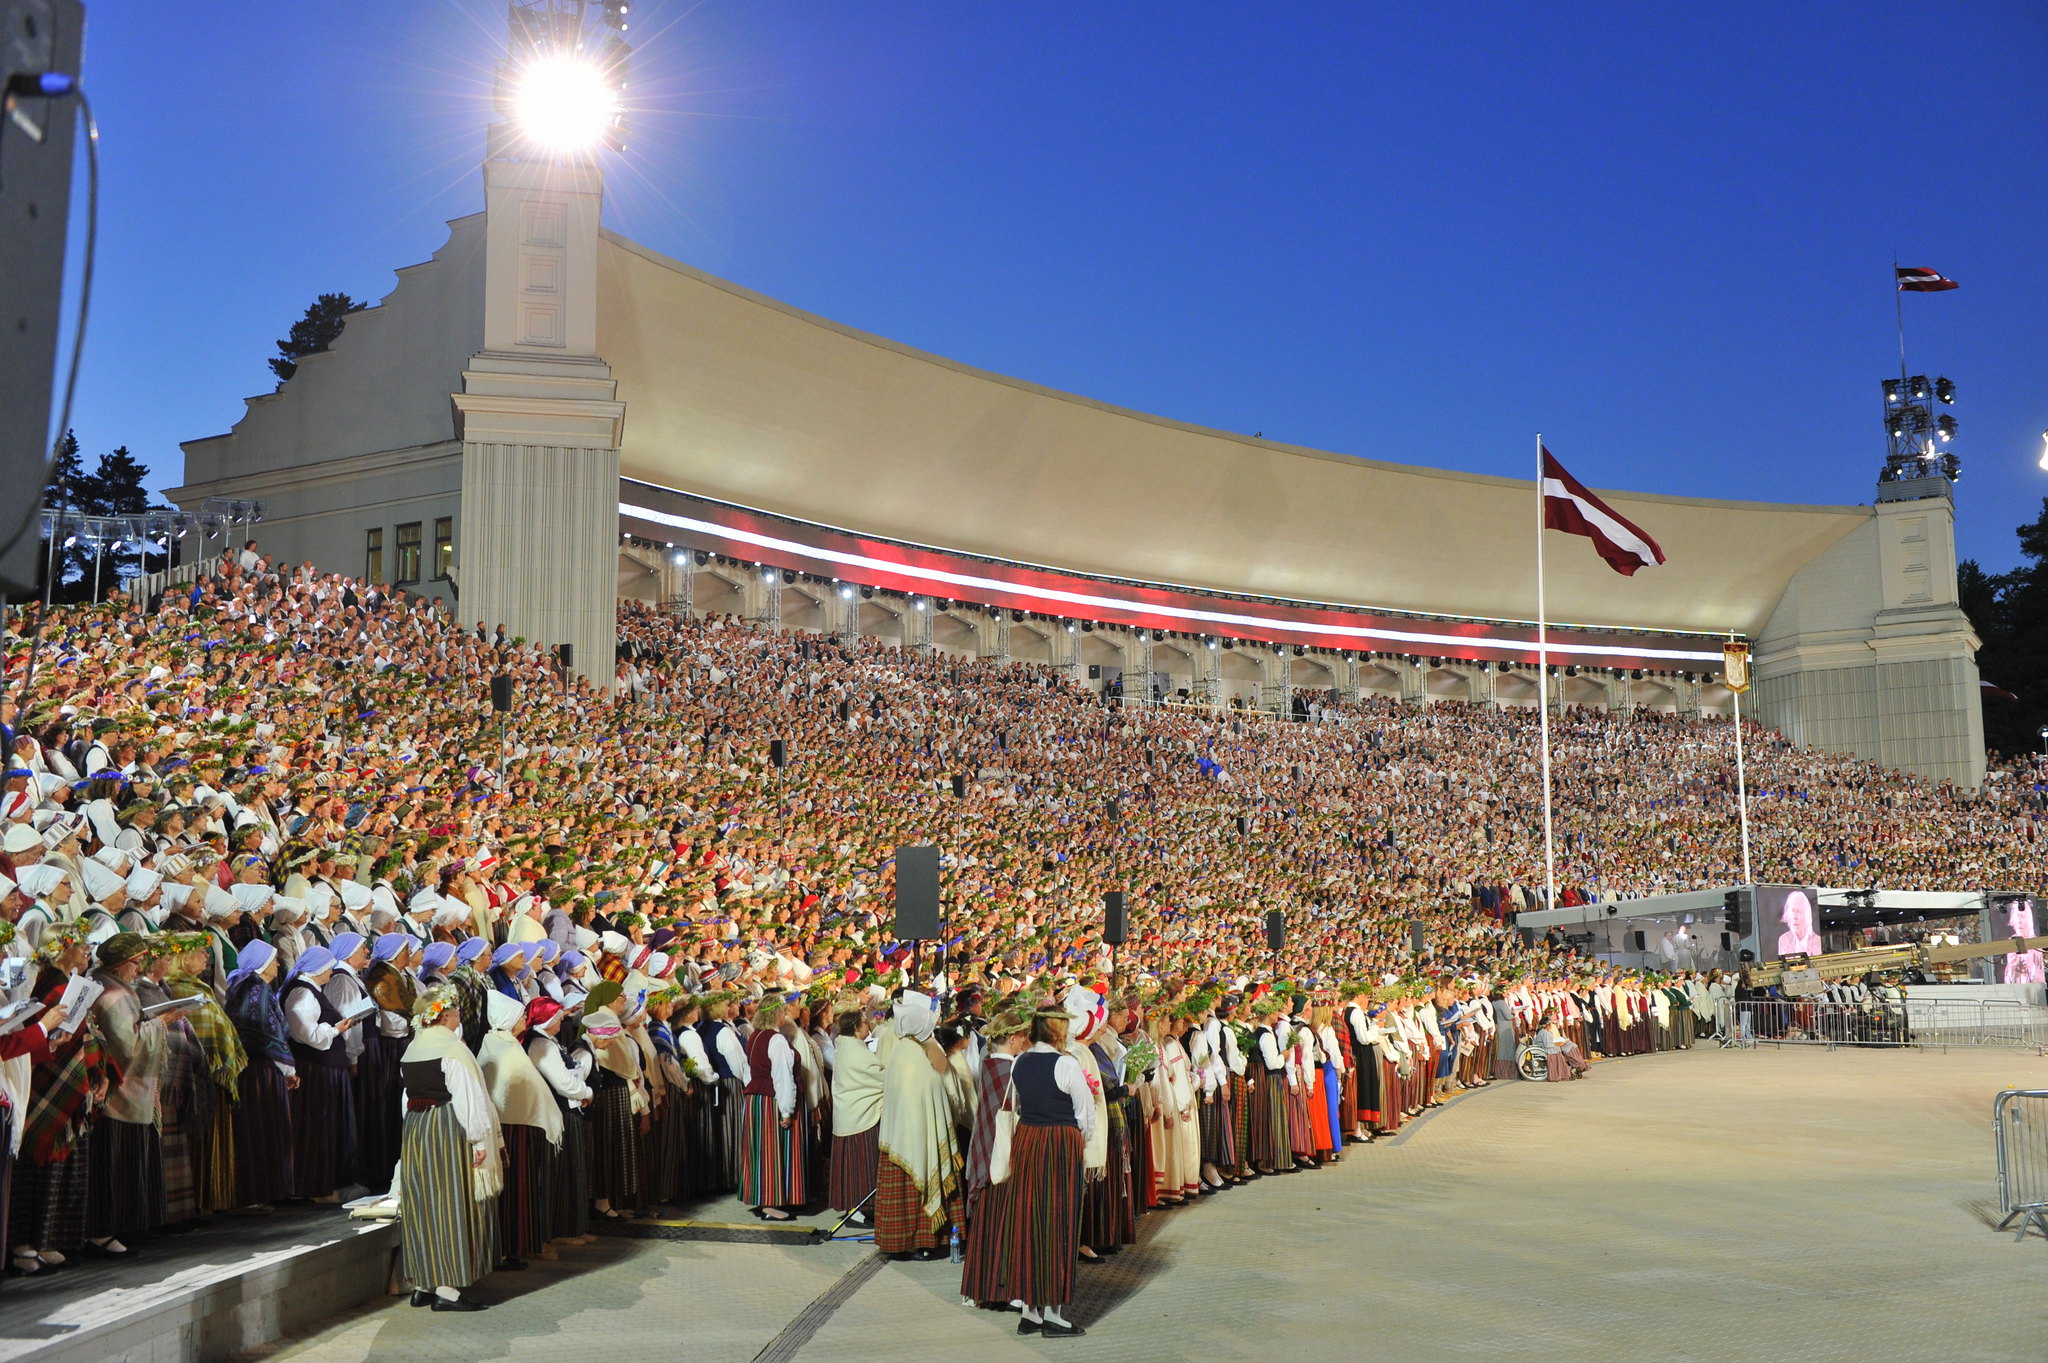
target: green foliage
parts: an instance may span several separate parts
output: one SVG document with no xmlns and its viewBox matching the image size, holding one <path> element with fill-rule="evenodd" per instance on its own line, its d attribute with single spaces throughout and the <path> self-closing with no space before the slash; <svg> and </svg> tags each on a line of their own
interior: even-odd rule
<svg viewBox="0 0 2048 1363">
<path fill-rule="evenodd" d="M 345 325 L 347 315 L 366 306 L 344 293 L 326 293 L 320 295 L 307 309 L 303 317 L 293 325 L 288 336 L 276 342 L 279 354 L 268 361 L 270 368 L 281 384 L 293 377 L 299 360 L 310 354 L 326 351 L 339 336 Z"/>
<path fill-rule="evenodd" d="M 1987 749 L 2007 755 L 2040 749 L 2039 729 L 2048 721 L 2048 498 L 2044 498 L 2036 518 L 2015 528 L 2025 562 L 2007 574 L 1988 574 L 1972 559 L 1958 564 L 1958 598 L 1983 643 L 1977 662 L 1982 678 L 2020 697 L 2017 704 L 1987 695 L 1983 711 Z"/>
</svg>

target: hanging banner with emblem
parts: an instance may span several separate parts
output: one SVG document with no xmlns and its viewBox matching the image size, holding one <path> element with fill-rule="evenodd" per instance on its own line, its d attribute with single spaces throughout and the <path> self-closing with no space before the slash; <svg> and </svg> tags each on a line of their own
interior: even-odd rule
<svg viewBox="0 0 2048 1363">
<path fill-rule="evenodd" d="M 1731 691 L 1739 693 L 1747 691 L 1751 683 L 1749 647 L 1745 642 L 1729 641 L 1723 644 L 1724 672 L 1724 682 Z"/>
</svg>

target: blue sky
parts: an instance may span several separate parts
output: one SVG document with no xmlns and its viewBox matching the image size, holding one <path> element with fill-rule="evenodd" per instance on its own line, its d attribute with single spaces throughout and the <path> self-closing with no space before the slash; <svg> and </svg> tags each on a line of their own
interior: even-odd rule
<svg viewBox="0 0 2048 1363">
<path fill-rule="evenodd" d="M 1262 4 L 836 0 L 638 0 L 635 140 L 610 166 L 608 225 L 654 248 L 806 309 L 967 363 L 1179 419 L 1360 455 L 1526 477 L 1536 430 L 1592 485 L 1806 503 L 1869 501 L 1883 452 L 1878 381 L 1896 370 L 1891 261 L 1941 269 L 1964 288 L 1906 299 L 1910 367 L 1958 382 L 1960 550 L 2002 568 L 2048 487 L 2038 467 L 2048 401 L 2048 8 L 2022 0 L 1944 5 Z M 100 278 L 74 424 L 89 454 L 124 442 L 171 485 L 182 439 L 224 431 L 269 380 L 262 361 L 315 294 L 336 289 L 374 300 L 444 239 L 443 221 L 480 208 L 478 163 L 503 6 L 483 0 L 217 1 L 93 0 L 85 71 L 104 135 Z"/>
</svg>

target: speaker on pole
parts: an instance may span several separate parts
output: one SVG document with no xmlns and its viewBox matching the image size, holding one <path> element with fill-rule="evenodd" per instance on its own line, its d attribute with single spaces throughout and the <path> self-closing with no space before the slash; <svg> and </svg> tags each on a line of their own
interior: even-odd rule
<svg viewBox="0 0 2048 1363">
<path fill-rule="evenodd" d="M 1105 914 L 1103 940 L 1106 945 L 1121 946 L 1127 939 L 1127 923 L 1125 894 L 1121 891 L 1107 891 L 1104 896 L 1104 908 Z"/>
<path fill-rule="evenodd" d="M 1638 952 L 1646 952 L 1646 933 L 1640 930 L 1632 932 L 1634 950 Z"/>
<path fill-rule="evenodd" d="M 898 941 L 934 940 L 940 937 L 938 849 L 933 844 L 901 846 L 895 856 L 896 879 L 895 890 L 896 912 L 894 935 Z"/>
<path fill-rule="evenodd" d="M 557 649 L 560 662 L 565 673 L 573 668 L 573 645 L 567 642 L 558 644 Z"/>
<path fill-rule="evenodd" d="M 1276 909 L 1268 911 L 1265 917 L 1265 933 L 1268 949 L 1276 953 L 1285 947 L 1286 923 L 1284 912 Z"/>
<path fill-rule="evenodd" d="M 966 777 L 962 774 L 954 774 L 951 778 L 952 793 L 956 799 L 964 799 L 966 791 Z"/>
<path fill-rule="evenodd" d="M 785 768 L 787 761 L 787 749 L 785 740 L 778 738 L 770 740 L 769 753 L 771 765 L 778 769 Z"/>
<path fill-rule="evenodd" d="M 493 710 L 499 713 L 509 713 L 512 707 L 512 678 L 508 675 L 501 674 L 492 677 L 490 681 L 490 696 Z"/>
<path fill-rule="evenodd" d="M 1244 837 L 1248 836 L 1249 830 L 1249 824 L 1247 816 L 1240 814 L 1235 817 L 1236 830 L 1239 836 Z"/>
<path fill-rule="evenodd" d="M 1408 922 L 1411 954 L 1419 956 L 1426 950 L 1426 931 L 1424 923 L 1418 919 L 1412 919 Z"/>
</svg>

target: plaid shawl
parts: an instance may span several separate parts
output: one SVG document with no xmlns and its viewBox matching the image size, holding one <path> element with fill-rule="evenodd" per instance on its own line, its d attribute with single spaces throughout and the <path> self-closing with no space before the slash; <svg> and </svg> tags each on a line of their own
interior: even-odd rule
<svg viewBox="0 0 2048 1363">
<path fill-rule="evenodd" d="M 173 971 L 165 977 L 164 987 L 172 998 L 198 996 L 206 1000 L 184 1015 L 202 1047 L 213 1082 L 232 1100 L 238 1098 L 238 1077 L 247 1064 L 247 1053 L 239 1032 L 222 1005 L 218 992 L 199 978 L 181 971 Z"/>
<path fill-rule="evenodd" d="M 91 1085 L 105 1070 L 96 1031 L 89 1019 L 68 1037 L 51 1037 L 46 1057 L 33 1066 L 28 1107 L 24 1122 L 23 1155 L 41 1165 L 67 1160 L 77 1136 L 87 1128 Z M 47 1005 L 54 1005 L 62 995 L 69 979 L 65 974 L 45 966 L 38 978 L 35 996 Z"/>
<path fill-rule="evenodd" d="M 225 1010 L 232 1020 L 250 1060 L 263 1057 L 292 1067 L 296 1062 L 290 1049 L 287 1026 L 281 1005 L 274 990 L 257 975 L 251 974 L 236 982 L 228 992 Z"/>
</svg>

